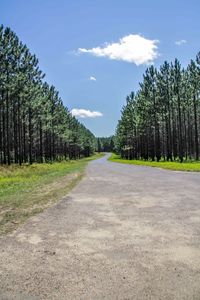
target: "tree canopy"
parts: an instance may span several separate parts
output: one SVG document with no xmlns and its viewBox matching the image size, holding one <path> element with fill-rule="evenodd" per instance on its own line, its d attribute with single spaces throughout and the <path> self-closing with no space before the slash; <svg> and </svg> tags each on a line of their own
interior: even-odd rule
<svg viewBox="0 0 200 300">
<path fill-rule="evenodd" d="M 121 111 L 121 118 L 118 123 L 116 131 L 116 143 L 117 151 L 124 157 L 128 159 L 160 160 L 162 158 L 166 161 L 179 159 L 181 163 L 184 159 L 194 159 L 199 160 L 199 155 L 200 147 L 199 143 L 200 123 L 200 53 L 198 53 L 195 60 L 191 60 L 186 69 L 182 68 L 180 63 L 177 59 L 172 63 L 164 62 L 158 70 L 153 66 L 148 67 L 143 76 L 143 80 L 140 84 L 140 88 L 136 93 L 132 93 L 127 97 L 126 102 Z"/>
<path fill-rule="evenodd" d="M 98 152 L 113 152 L 115 149 L 115 144 L 114 139 L 115 137 L 113 136 L 109 136 L 111 137 L 99 137 L 95 139 L 97 139 L 96 150 Z"/>
<path fill-rule="evenodd" d="M 45 74 L 40 70 L 38 60 L 35 55 L 31 54 L 27 46 L 21 42 L 17 36 L 11 29 L 0 26 L 0 163 L 3 164 L 20 163 L 18 164 L 27 163 L 60 160 L 64 158 L 74 159 L 84 156 L 89 156 L 94 150 L 96 141 L 94 135 L 72 115 L 64 105 L 57 91 L 54 86 L 50 86 L 44 80 Z"/>
</svg>

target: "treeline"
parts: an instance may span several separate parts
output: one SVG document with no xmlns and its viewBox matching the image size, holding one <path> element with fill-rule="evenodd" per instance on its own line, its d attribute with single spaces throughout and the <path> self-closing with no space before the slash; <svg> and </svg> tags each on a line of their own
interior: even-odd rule
<svg viewBox="0 0 200 300">
<path fill-rule="evenodd" d="M 45 74 L 40 70 L 36 56 L 31 54 L 27 46 L 22 43 L 11 29 L 1 26 L 0 29 L 0 164 L 22 163 L 43 162 L 50 162 L 56 160 L 78 158 L 82 156 L 89 156 L 94 150 L 96 143 L 94 135 L 75 119 L 64 105 L 59 95 L 54 86 L 49 86 L 43 79 Z"/>
<path fill-rule="evenodd" d="M 114 136 L 109 136 L 111 137 L 98 137 L 97 140 L 96 151 L 100 153 L 101 152 L 113 152 L 115 148 Z"/>
<path fill-rule="evenodd" d="M 132 92 L 126 99 L 126 104 L 122 109 L 122 114 L 116 130 L 116 143 L 117 149 L 121 156 L 128 159 L 160 160 L 163 159 L 168 161 L 177 160 L 199 160 L 200 144 L 200 53 L 198 53 L 195 60 L 191 60 L 186 69 L 182 68 L 180 63 L 177 59 L 172 63 L 165 62 L 158 71 L 153 65 L 148 68 L 143 76 L 143 81 L 140 85 L 140 89 L 136 94 Z"/>
</svg>

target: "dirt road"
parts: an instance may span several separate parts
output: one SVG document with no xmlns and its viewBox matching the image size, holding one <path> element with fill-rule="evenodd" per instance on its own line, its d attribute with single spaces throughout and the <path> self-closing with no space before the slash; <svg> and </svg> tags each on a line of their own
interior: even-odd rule
<svg viewBox="0 0 200 300">
<path fill-rule="evenodd" d="M 167 299 L 194 300 L 200 299 L 200 174 L 196 173 L 177 172 L 138 166 L 120 164 L 108 162 L 105 157 L 89 163 L 86 176 L 70 194 L 56 205 L 30 220 L 11 235 L 2 237 L 0 241 L 0 299 L 95 299 L 110 299 L 163 300 Z"/>
</svg>

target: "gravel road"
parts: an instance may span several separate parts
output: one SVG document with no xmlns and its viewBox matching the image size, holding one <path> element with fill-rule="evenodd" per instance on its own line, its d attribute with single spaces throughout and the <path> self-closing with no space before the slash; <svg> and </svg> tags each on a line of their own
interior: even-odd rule
<svg viewBox="0 0 200 300">
<path fill-rule="evenodd" d="M 100 299 L 173 300 L 200 300 L 200 173 L 177 172 L 147 167 L 122 164 L 107 162 L 107 156 L 89 163 L 84 179 L 64 198 L 58 203 L 44 212 L 30 219 L 27 223 L 11 234 L 0 238 L 0 299 L 60 299 L 73 299 L 96 300 Z"/>
</svg>

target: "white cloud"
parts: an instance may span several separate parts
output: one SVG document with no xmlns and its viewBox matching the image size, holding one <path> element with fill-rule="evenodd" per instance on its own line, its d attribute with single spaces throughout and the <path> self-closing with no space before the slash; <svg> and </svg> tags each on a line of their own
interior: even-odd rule
<svg viewBox="0 0 200 300">
<path fill-rule="evenodd" d="M 96 47 L 91 49 L 81 48 L 78 49 L 78 53 L 88 53 L 98 57 L 107 57 L 113 60 L 118 60 L 136 64 L 136 65 L 152 63 L 158 56 L 158 48 L 157 46 L 158 40 L 153 40 L 147 39 L 138 34 L 131 34 L 121 38 L 118 42 L 112 43 L 106 43 L 104 47 Z"/>
<path fill-rule="evenodd" d="M 97 111 L 92 111 L 83 109 L 79 109 L 75 108 L 71 110 L 71 114 L 76 117 L 83 118 L 94 118 L 103 116 L 103 114 L 102 113 Z"/>
<path fill-rule="evenodd" d="M 94 81 L 96 81 L 96 78 L 94 76 L 90 76 L 89 80 Z"/>
<path fill-rule="evenodd" d="M 188 42 L 184 39 L 176 41 L 175 40 L 175 44 L 179 46 L 180 46 L 187 43 Z"/>
</svg>

